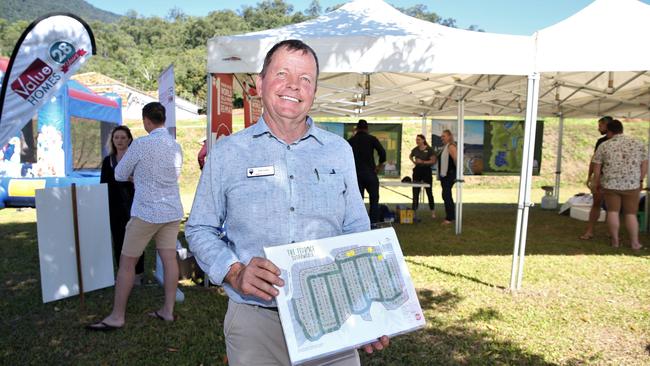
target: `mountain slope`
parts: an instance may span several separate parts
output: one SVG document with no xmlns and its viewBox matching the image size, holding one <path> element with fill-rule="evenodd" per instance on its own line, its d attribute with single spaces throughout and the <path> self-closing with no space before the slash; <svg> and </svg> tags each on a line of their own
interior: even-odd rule
<svg viewBox="0 0 650 366">
<path fill-rule="evenodd" d="M 19 20 L 26 20 L 30 22 L 43 15 L 53 12 L 66 12 L 74 14 L 80 17 L 87 22 L 93 21 L 112 22 L 117 21 L 120 17 L 119 15 L 99 9 L 82 0 L 50 0 L 46 1 L 38 0 L 0 0 L 0 17 L 12 22 Z"/>
</svg>

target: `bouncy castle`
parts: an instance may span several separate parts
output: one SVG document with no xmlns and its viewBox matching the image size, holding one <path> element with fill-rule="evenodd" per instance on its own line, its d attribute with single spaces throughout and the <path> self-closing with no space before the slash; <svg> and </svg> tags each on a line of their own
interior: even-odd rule
<svg viewBox="0 0 650 366">
<path fill-rule="evenodd" d="M 98 184 L 102 160 L 108 153 L 107 146 L 111 130 L 116 126 L 122 124 L 121 102 L 117 96 L 95 94 L 88 88 L 76 81 L 70 79 L 52 99 L 43 105 L 29 123 L 0 150 L 0 207 L 35 207 L 35 190 L 47 187 L 66 186 L 75 183 L 79 185 Z M 4 71 L 5 63 L 0 60 L 0 79 Z"/>
</svg>

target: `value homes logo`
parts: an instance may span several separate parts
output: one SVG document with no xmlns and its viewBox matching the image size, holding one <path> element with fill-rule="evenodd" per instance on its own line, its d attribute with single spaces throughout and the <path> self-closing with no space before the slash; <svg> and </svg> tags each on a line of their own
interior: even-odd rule
<svg viewBox="0 0 650 366">
<path fill-rule="evenodd" d="M 57 82 L 61 80 L 61 75 L 55 72 L 52 68 L 39 58 L 37 58 L 10 84 L 13 91 L 31 104 L 36 105 L 42 98 L 46 96 L 49 90 L 55 86 Z"/>
<path fill-rule="evenodd" d="M 12 90 L 32 105 L 36 105 L 40 100 L 44 98 L 53 87 L 62 79 L 62 75 L 54 70 L 52 67 L 39 58 L 36 58 L 11 84 Z M 81 57 L 88 53 L 83 49 L 76 50 L 72 43 L 65 41 L 58 41 L 53 43 L 49 50 L 49 56 L 55 62 L 62 65 L 60 70 L 63 74 L 67 73 L 72 65 L 79 61 Z"/>
</svg>

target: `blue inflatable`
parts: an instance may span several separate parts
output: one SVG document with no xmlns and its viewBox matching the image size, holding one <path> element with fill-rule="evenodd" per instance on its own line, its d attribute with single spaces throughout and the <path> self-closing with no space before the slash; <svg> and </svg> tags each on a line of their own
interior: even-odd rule
<svg viewBox="0 0 650 366">
<path fill-rule="evenodd" d="M 96 94 L 78 82 L 71 80 L 60 90 L 58 94 L 40 108 L 36 117 L 30 122 L 0 150 L 0 207 L 35 207 L 35 190 L 47 187 L 68 186 L 72 183 L 79 185 L 98 184 L 102 159 L 108 154 L 107 145 L 111 130 L 116 126 L 122 124 L 121 99 L 115 95 L 103 96 Z"/>
</svg>

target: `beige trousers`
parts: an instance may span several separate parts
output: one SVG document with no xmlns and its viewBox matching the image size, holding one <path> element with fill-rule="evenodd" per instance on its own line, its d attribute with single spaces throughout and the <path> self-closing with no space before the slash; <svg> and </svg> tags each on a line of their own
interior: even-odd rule
<svg viewBox="0 0 650 366">
<path fill-rule="evenodd" d="M 278 312 L 260 307 L 237 303 L 229 299 L 228 309 L 224 321 L 224 332 L 229 366 L 276 365 L 280 366 L 291 365 Z M 356 349 L 338 354 L 301 364 L 305 366 L 360 366 L 360 361 Z"/>
</svg>

